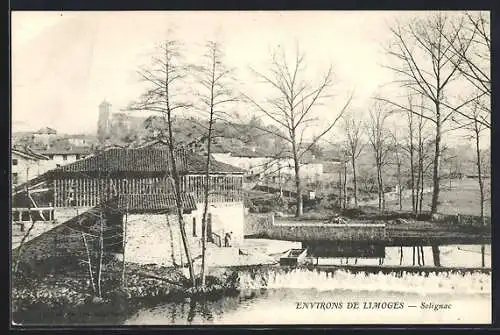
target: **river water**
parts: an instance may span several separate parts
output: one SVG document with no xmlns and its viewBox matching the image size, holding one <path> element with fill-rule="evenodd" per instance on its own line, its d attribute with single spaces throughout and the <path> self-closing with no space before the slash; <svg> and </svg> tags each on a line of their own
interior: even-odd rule
<svg viewBox="0 0 500 335">
<path fill-rule="evenodd" d="M 46 324 L 143 325 L 236 325 L 289 324 L 457 324 L 491 324 L 491 275 L 478 273 L 470 274 L 444 273 L 424 275 L 417 273 L 389 274 L 375 273 L 367 274 L 362 272 L 352 273 L 342 270 L 331 272 L 303 269 L 288 269 L 277 266 L 257 268 L 239 271 L 239 294 L 212 301 L 196 302 L 189 299 L 143 307 L 133 306 L 131 310 L 118 310 L 112 315 L 91 315 L 71 320 L 65 317 L 52 318 L 48 315 L 39 315 L 30 322 L 24 317 L 26 323 Z M 479 267 L 481 263 L 480 246 L 448 246 L 441 249 L 443 266 L 456 266 Z M 401 265 L 401 250 L 397 248 L 386 248 L 385 265 Z M 412 248 L 405 248 L 402 265 L 413 265 Z M 320 263 L 345 264 L 345 259 L 323 259 Z M 376 265 L 378 260 L 360 259 L 357 264 Z M 491 248 L 487 245 L 486 266 L 491 266 Z M 425 265 L 432 267 L 431 252 L 427 249 Z"/>
<path fill-rule="evenodd" d="M 375 324 L 379 323 L 400 324 L 447 324 L 468 323 L 485 324 L 491 322 L 491 287 L 490 276 L 485 274 L 443 274 L 426 277 L 406 273 L 401 277 L 379 274 L 355 274 L 339 271 L 333 274 L 304 270 L 294 270 L 289 272 L 281 272 L 269 274 L 240 274 L 240 284 L 243 289 L 238 296 L 225 298 L 215 301 L 198 302 L 187 300 L 181 302 L 161 304 L 157 306 L 144 308 L 129 316 L 123 324 L 130 325 L 212 325 L 304 324 Z"/>
</svg>

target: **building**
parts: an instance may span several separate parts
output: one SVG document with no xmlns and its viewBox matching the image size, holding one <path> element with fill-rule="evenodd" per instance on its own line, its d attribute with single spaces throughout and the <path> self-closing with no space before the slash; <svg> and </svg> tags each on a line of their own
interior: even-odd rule
<svg viewBox="0 0 500 335">
<path fill-rule="evenodd" d="M 135 134 L 143 132 L 145 117 L 135 116 L 125 112 L 116 112 L 112 110 L 112 106 L 108 101 L 104 100 L 99 106 L 99 114 L 97 132 L 98 141 L 102 144 L 106 143 L 109 138 L 117 142 L 122 138 L 130 134 Z"/>
<path fill-rule="evenodd" d="M 91 147 L 95 146 L 99 143 L 98 142 L 96 137 L 92 135 L 82 134 L 76 134 L 72 135 L 67 135 L 62 139 L 65 139 L 68 143 L 70 145 L 74 147 Z"/>
<path fill-rule="evenodd" d="M 11 152 L 11 178 L 12 186 L 16 186 L 42 174 L 47 171 L 47 163 L 49 160 L 47 157 L 36 153 L 32 151 L 27 148 L 22 148 L 14 147 Z"/>
<path fill-rule="evenodd" d="M 67 145 L 54 145 L 54 146 L 42 149 L 31 149 L 35 152 L 48 158 L 49 162 L 46 163 L 46 168 L 44 172 L 52 169 L 66 165 L 87 157 L 92 154 L 93 150 L 89 147 L 82 147 Z"/>
<path fill-rule="evenodd" d="M 131 262 L 146 263 L 171 264 L 171 255 L 176 254 L 178 264 L 183 255 L 176 212 L 174 190 L 172 182 L 172 163 L 169 152 L 161 141 L 133 149 L 109 149 L 51 171 L 46 174 L 46 181 L 53 194 L 54 220 L 66 220 L 70 212 L 74 218 L 94 211 L 98 208 L 103 209 L 101 213 L 108 226 L 117 229 L 116 236 L 123 235 L 124 226 L 127 230 L 127 260 Z M 244 209 L 242 184 L 244 171 L 212 159 L 209 177 L 209 213 L 207 225 L 208 238 L 212 246 L 219 247 L 225 233 L 232 232 L 234 243 L 243 240 Z M 189 242 L 195 252 L 199 251 L 203 208 L 206 157 L 180 150 L 175 154 L 184 206 L 183 218 Z M 83 221 L 87 220 L 89 225 L 94 225 L 99 215 L 94 214 L 82 219 L 80 223 L 69 220 L 73 230 L 82 229 Z M 121 253 L 123 244 L 119 241 L 114 243 L 113 252 Z"/>
<path fill-rule="evenodd" d="M 103 143 L 105 139 L 109 132 L 110 128 L 110 124 L 111 104 L 105 100 L 99 105 L 99 114 L 98 119 L 97 134 L 99 142 Z"/>
<path fill-rule="evenodd" d="M 53 129 L 48 127 L 45 127 L 33 133 L 32 137 L 33 143 L 48 145 L 57 137 L 57 131 Z"/>
<path fill-rule="evenodd" d="M 267 179 L 276 182 L 288 180 L 295 176 L 295 165 L 291 153 L 287 152 L 277 155 L 254 147 L 249 150 L 245 148 L 241 148 L 237 150 L 226 150 L 219 148 L 215 148 L 214 158 L 224 163 L 236 166 L 247 171 L 246 175 L 247 179 L 258 181 L 262 181 Z M 325 160 L 318 159 L 313 155 L 307 152 L 301 156 L 300 172 L 301 178 L 312 180 L 319 180 L 323 174 Z"/>
</svg>

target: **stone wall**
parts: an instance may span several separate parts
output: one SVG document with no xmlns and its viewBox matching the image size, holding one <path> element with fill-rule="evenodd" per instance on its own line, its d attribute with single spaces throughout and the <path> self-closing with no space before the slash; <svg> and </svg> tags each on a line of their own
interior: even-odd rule
<svg viewBox="0 0 500 335">
<path fill-rule="evenodd" d="M 42 263 L 50 258 L 65 257 L 71 256 L 77 258 L 86 259 L 86 252 L 81 233 L 70 229 L 63 225 L 57 225 L 56 227 L 29 241 L 23 244 L 21 258 L 22 262 L 34 266 Z M 19 248 L 15 248 L 12 253 L 12 260 L 16 262 Z M 93 239 L 89 237 L 88 239 L 89 243 L 92 243 Z"/>
<path fill-rule="evenodd" d="M 244 230 L 244 236 L 260 236 L 265 234 L 266 230 L 272 223 L 272 214 L 264 214 L 250 213 L 245 215 Z"/>
<path fill-rule="evenodd" d="M 127 244 L 125 257 L 127 261 L 145 264 L 152 263 L 165 265 L 182 264 L 186 262 L 178 221 L 176 215 L 158 215 L 143 214 L 139 215 L 129 215 L 127 219 Z M 234 204 L 217 204 L 210 206 L 209 211 L 212 215 L 212 232 L 220 236 L 222 244 L 225 232 L 233 232 L 232 244 L 237 245 L 243 240 L 244 232 L 244 211 L 242 203 Z M 198 209 L 189 214 L 184 214 L 185 229 L 193 259 L 201 255 L 201 244 L 203 205 L 198 203 Z"/>
<path fill-rule="evenodd" d="M 178 221 L 176 215 L 150 215 L 129 215 L 127 219 L 127 232 L 125 257 L 126 261 L 135 263 L 148 264 L 158 264 L 168 266 L 175 264 L 181 265 L 186 262 Z M 196 256 L 198 251 L 192 249 L 199 249 L 197 239 L 192 237 L 188 222 L 186 220 L 186 231 L 192 252 L 192 256 Z"/>
</svg>

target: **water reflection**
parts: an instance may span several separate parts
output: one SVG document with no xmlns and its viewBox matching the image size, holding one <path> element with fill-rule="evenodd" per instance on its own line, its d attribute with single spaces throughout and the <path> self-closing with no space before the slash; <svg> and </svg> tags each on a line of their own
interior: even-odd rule
<svg viewBox="0 0 500 335">
<path fill-rule="evenodd" d="M 443 294 L 428 294 L 424 296 L 415 293 L 359 291 L 346 290 L 320 291 L 313 289 L 263 289 L 259 290 L 245 290 L 235 297 L 226 297 L 212 301 L 188 300 L 178 303 L 169 303 L 153 308 L 146 308 L 138 312 L 124 323 L 130 325 L 156 325 L 175 324 L 179 325 L 200 324 L 302 324 L 321 323 L 325 324 L 368 323 L 478 323 L 482 322 L 487 323 L 491 321 L 491 297 L 489 293 L 471 295 Z M 297 309 L 297 302 L 313 302 L 317 301 L 332 301 L 347 303 L 347 301 L 374 302 L 386 301 L 391 302 L 400 302 L 406 305 L 420 305 L 422 301 L 428 301 L 452 305 L 453 309 L 436 312 L 405 308 L 397 310 L 379 310 L 361 309 L 357 311 L 350 311 L 345 308 L 338 310 L 305 310 Z"/>
</svg>

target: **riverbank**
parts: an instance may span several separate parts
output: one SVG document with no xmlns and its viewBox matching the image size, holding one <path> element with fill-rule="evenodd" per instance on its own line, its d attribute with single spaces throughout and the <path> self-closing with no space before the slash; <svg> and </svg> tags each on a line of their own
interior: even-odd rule
<svg viewBox="0 0 500 335">
<path fill-rule="evenodd" d="M 237 293 L 238 285 L 238 271 L 232 267 L 270 265 L 277 264 L 277 259 L 269 255 L 284 253 L 297 243 L 277 241 L 246 241 L 233 248 L 220 248 L 208 250 L 207 294 L 199 294 L 190 289 L 189 274 L 187 267 L 175 267 L 150 264 L 126 263 L 124 277 L 122 271 L 123 261 L 116 255 L 108 255 L 104 261 L 101 286 L 102 298 L 98 300 L 98 287 L 96 282 L 93 287 L 90 277 L 88 264 L 75 257 L 53 258 L 42 263 L 21 266 L 19 274 L 13 277 L 12 290 L 13 320 L 18 323 L 41 324 L 50 314 L 50 319 L 62 324 L 75 323 L 116 323 L 122 317 L 140 306 L 155 304 L 160 302 L 182 300 L 187 298 L 202 299 L 216 299 L 222 296 L 230 296 Z M 195 273 L 200 274 L 200 261 L 198 258 L 195 262 Z M 98 275 L 97 269 L 93 268 L 92 275 L 95 283 Z M 93 267 L 98 262 L 92 261 Z"/>
<path fill-rule="evenodd" d="M 190 290 L 189 280 L 184 275 L 182 269 L 152 265 L 126 264 L 125 283 L 122 282 L 122 263 L 117 261 L 112 258 L 108 258 L 102 271 L 101 294 L 99 299 L 99 288 L 94 276 L 95 283 L 93 288 L 88 269 L 84 265 L 75 262 L 76 266 L 68 266 L 59 269 L 57 273 L 50 271 L 43 271 L 48 267 L 40 267 L 35 271 L 27 272 L 24 268 L 12 278 L 12 314 L 14 324 L 45 324 L 44 319 L 48 318 L 56 324 L 81 323 L 115 324 L 121 318 L 139 307 L 166 301 L 172 301 L 189 298 L 215 299 L 222 296 L 235 294 L 237 290 L 237 274 L 233 271 L 218 271 L 217 276 L 207 275 L 207 292 L 203 294 Z"/>
</svg>

